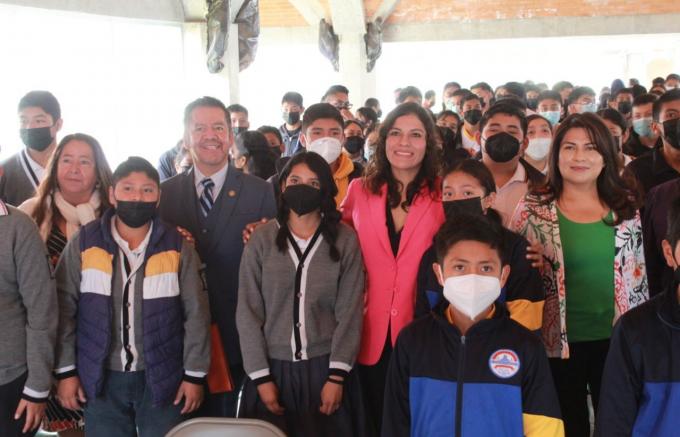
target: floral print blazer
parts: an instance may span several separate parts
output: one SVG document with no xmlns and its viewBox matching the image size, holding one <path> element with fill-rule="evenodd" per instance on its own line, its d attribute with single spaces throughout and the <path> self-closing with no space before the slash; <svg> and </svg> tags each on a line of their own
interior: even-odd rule
<svg viewBox="0 0 680 437">
<path fill-rule="evenodd" d="M 532 241 L 539 241 L 544 246 L 542 274 L 546 297 L 544 308 L 542 331 L 543 342 L 549 357 L 567 359 L 569 355 L 566 320 L 566 297 L 564 263 L 557 211 L 556 200 L 546 202 L 543 197 L 529 193 L 518 205 L 511 220 L 510 228 Z M 624 313 L 649 299 L 648 285 L 645 267 L 641 223 L 639 212 L 634 218 L 624 221 L 615 227 L 614 288 L 614 301 L 615 315 L 612 325 Z"/>
</svg>

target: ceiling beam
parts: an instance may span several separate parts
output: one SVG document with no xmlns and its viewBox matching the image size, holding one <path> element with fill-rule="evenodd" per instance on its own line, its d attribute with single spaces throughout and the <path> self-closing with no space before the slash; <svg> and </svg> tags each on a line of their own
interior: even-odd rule
<svg viewBox="0 0 680 437">
<path fill-rule="evenodd" d="M 180 0 L 180 2 L 184 12 L 185 22 L 201 22 L 205 21 L 205 17 L 207 12 L 207 6 L 205 0 Z"/>
<path fill-rule="evenodd" d="M 310 26 L 318 27 L 320 21 L 325 18 L 326 13 L 319 0 L 289 0 L 289 1 L 303 17 Z"/>
<path fill-rule="evenodd" d="M 380 18 L 384 24 L 387 19 L 393 12 L 400 2 L 402 0 L 383 0 L 379 7 L 377 8 L 372 17 L 371 21 L 375 22 Z"/>
</svg>

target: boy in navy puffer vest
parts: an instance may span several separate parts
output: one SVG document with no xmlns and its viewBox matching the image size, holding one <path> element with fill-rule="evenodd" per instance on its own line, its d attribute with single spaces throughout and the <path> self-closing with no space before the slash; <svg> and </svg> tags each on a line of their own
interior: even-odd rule
<svg viewBox="0 0 680 437">
<path fill-rule="evenodd" d="M 209 316 L 207 300 L 199 273 L 199 259 L 192 246 L 184 240 L 177 230 L 161 222 L 156 213 L 160 196 L 159 177 L 153 166 L 142 158 L 131 157 L 115 170 L 109 196 L 114 209 L 107 211 L 101 218 L 85 226 L 67 244 L 57 269 L 60 316 L 56 373 L 59 380 L 58 396 L 65 408 L 78 409 L 84 404 L 86 434 L 99 437 L 128 435 L 153 436 L 164 435 L 181 421 L 181 415 L 194 411 L 203 400 L 203 382 L 209 366 Z"/>
</svg>

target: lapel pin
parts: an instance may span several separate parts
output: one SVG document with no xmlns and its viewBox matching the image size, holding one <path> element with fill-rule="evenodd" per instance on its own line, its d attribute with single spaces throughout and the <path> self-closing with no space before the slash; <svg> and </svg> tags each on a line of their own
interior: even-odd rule
<svg viewBox="0 0 680 437">
<path fill-rule="evenodd" d="M 232 190 L 231 190 L 228 192 L 228 196 L 231 197 L 235 197 L 236 195 L 236 191 Z"/>
</svg>

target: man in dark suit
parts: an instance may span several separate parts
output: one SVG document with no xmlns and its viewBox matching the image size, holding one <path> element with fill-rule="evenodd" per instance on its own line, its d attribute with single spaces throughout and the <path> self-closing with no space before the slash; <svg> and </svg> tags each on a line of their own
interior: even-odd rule
<svg viewBox="0 0 680 437">
<path fill-rule="evenodd" d="M 204 264 L 212 319 L 219 329 L 235 387 L 235 391 L 225 394 L 208 396 L 200 415 L 234 417 L 236 412 L 237 394 L 245 375 L 243 368 L 238 335 L 235 323 L 238 288 L 238 274 L 243 247 L 242 232 L 247 224 L 275 216 L 276 210 L 274 195 L 271 185 L 260 179 L 246 174 L 229 165 L 228 152 L 234 140 L 228 111 L 222 102 L 212 97 L 202 97 L 189 104 L 185 109 L 184 122 L 184 144 L 192 156 L 194 167 L 189 171 L 175 176 L 163 182 L 160 209 L 161 217 L 169 223 L 185 228 L 195 237 L 197 250 Z"/>
</svg>

